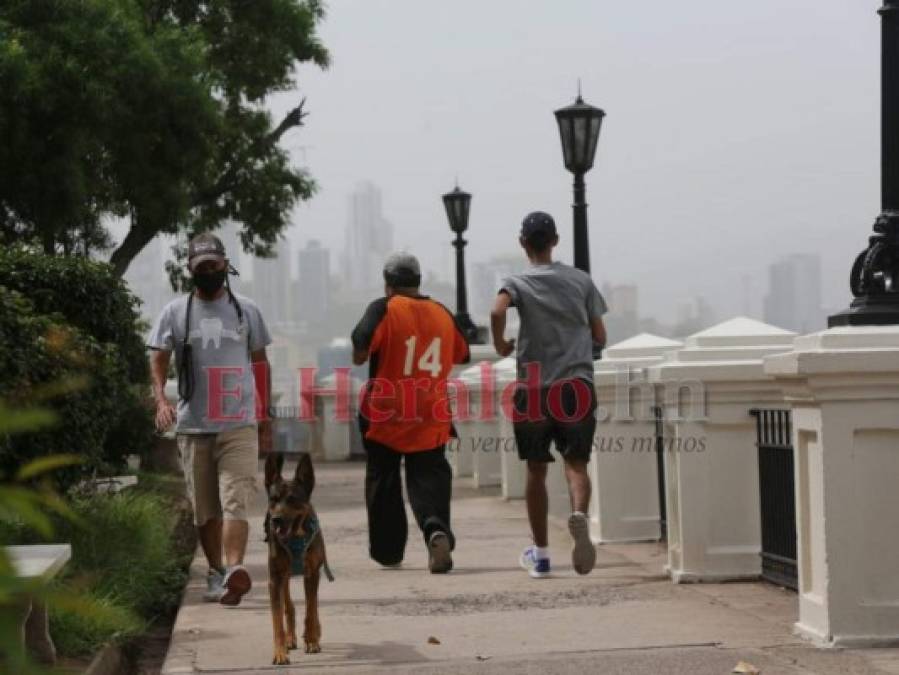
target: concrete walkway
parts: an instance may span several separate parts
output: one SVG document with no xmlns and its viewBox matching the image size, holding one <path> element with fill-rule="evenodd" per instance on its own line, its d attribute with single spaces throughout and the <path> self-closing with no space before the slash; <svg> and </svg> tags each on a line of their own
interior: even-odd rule
<svg viewBox="0 0 899 675">
<path fill-rule="evenodd" d="M 550 531 L 554 578 L 534 581 L 516 566 L 519 552 L 529 541 L 523 502 L 504 502 L 497 495 L 471 489 L 464 480 L 456 483 L 452 519 L 458 541 L 454 571 L 445 577 L 428 575 L 426 551 L 410 514 L 410 543 L 402 569 L 385 571 L 368 559 L 366 521 L 362 500 L 363 466 L 356 464 L 319 464 L 313 501 L 320 517 L 336 582 L 321 581 L 322 654 L 291 652 L 292 666 L 271 667 L 272 638 L 267 588 L 266 549 L 261 539 L 264 496 L 260 490 L 251 527 L 251 541 L 247 564 L 256 586 L 237 609 L 201 603 L 206 563 L 197 556 L 162 673 L 370 673 L 578 673 L 687 673 L 697 675 L 729 673 L 742 660 L 766 674 L 899 673 L 899 650 L 842 651 L 814 649 L 791 634 L 796 615 L 796 595 L 763 583 L 675 586 L 663 575 L 664 549 L 656 544 L 601 546 L 596 571 L 580 578 L 571 570 L 569 535 L 559 526 Z M 294 580 L 291 591 L 302 613 L 302 582 Z"/>
</svg>

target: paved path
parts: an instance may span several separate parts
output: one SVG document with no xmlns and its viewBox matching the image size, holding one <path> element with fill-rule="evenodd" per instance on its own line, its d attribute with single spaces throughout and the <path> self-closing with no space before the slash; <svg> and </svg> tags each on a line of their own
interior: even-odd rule
<svg viewBox="0 0 899 675">
<path fill-rule="evenodd" d="M 516 566 L 520 549 L 529 542 L 523 502 L 505 502 L 494 493 L 473 490 L 462 480 L 454 487 L 453 520 L 458 540 L 454 571 L 445 577 L 428 575 L 426 551 L 410 516 L 410 543 L 403 568 L 385 571 L 368 559 L 365 515 L 362 500 L 362 466 L 357 464 L 319 464 L 313 501 L 320 516 L 336 581 L 321 584 L 322 654 L 291 653 L 291 667 L 270 667 L 272 641 L 267 592 L 266 551 L 260 535 L 265 496 L 260 492 L 251 526 L 251 541 L 247 564 L 256 585 L 239 608 L 201 603 L 206 564 L 196 558 L 163 673 L 376 673 L 465 673 L 471 675 L 502 673 L 687 673 L 697 675 L 729 673 L 739 661 L 750 662 L 767 675 L 899 673 L 899 650 L 843 651 L 814 649 L 792 635 L 791 626 L 796 617 L 796 595 L 763 583 L 675 586 L 663 575 L 664 550 L 656 544 L 601 546 L 596 571 L 580 578 L 570 569 L 569 536 L 560 526 L 551 529 L 554 578 L 534 581 Z M 302 612 L 302 582 L 294 581 L 292 591 Z"/>
</svg>

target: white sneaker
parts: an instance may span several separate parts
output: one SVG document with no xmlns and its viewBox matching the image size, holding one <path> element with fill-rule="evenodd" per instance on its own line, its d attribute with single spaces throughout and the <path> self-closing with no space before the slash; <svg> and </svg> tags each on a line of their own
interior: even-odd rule
<svg viewBox="0 0 899 675">
<path fill-rule="evenodd" d="M 588 573 L 594 568 L 596 557 L 596 549 L 589 535 L 589 521 L 586 515 L 580 512 L 575 512 L 568 518 L 568 529 L 574 540 L 574 547 L 572 553 L 572 564 L 577 573 L 583 575 Z"/>
<path fill-rule="evenodd" d="M 224 575 L 216 569 L 209 569 L 207 575 L 207 589 L 203 595 L 204 602 L 219 602 L 225 592 L 224 581 Z"/>
<path fill-rule="evenodd" d="M 551 574 L 551 566 L 549 558 L 537 558 L 537 547 L 532 545 L 524 549 L 519 559 L 520 566 L 527 571 L 532 578 L 548 578 Z"/>
</svg>

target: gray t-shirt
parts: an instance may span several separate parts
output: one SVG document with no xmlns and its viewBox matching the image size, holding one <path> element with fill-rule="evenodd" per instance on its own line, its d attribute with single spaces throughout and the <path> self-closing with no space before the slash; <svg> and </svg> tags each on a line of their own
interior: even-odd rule
<svg viewBox="0 0 899 675">
<path fill-rule="evenodd" d="M 540 363 L 541 385 L 546 386 L 558 381 L 573 378 L 581 378 L 592 382 L 594 377 L 591 320 L 602 316 L 608 310 L 605 301 L 588 274 L 580 270 L 560 262 L 533 265 L 527 271 L 510 276 L 503 281 L 500 291 L 508 293 L 519 314 L 520 324 L 517 346 L 518 377 L 525 380 L 527 363 Z"/>
<path fill-rule="evenodd" d="M 248 298 L 235 294 L 244 318 L 239 322 L 236 307 L 225 294 L 213 301 L 206 301 L 195 296 L 192 303 L 189 336 L 193 357 L 194 391 L 190 401 L 178 400 L 176 432 L 181 433 L 215 433 L 243 426 L 255 424 L 255 381 L 248 352 L 260 350 L 271 343 L 271 336 L 256 304 Z M 180 371 L 185 336 L 186 314 L 188 295 L 183 295 L 168 303 L 161 312 L 150 333 L 147 343 L 150 348 L 176 352 L 176 373 Z M 220 406 L 209 406 L 209 369 L 213 367 L 235 369 L 222 372 Z"/>
</svg>

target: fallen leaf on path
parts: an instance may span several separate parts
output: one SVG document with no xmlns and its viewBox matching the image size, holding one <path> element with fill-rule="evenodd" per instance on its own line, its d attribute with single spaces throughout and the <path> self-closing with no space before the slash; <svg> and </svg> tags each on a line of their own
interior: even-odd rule
<svg viewBox="0 0 899 675">
<path fill-rule="evenodd" d="M 430 644 L 437 645 L 441 644 L 441 643 L 436 637 L 432 636 L 430 636 L 427 641 L 429 645 Z"/>
<path fill-rule="evenodd" d="M 760 675 L 761 671 L 755 666 L 749 663 L 741 661 L 733 668 L 732 673 L 737 673 L 751 675 Z"/>
</svg>

